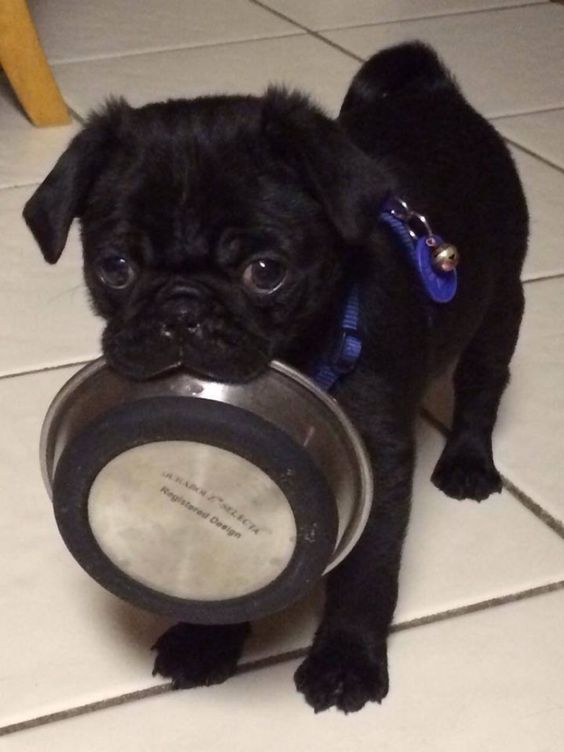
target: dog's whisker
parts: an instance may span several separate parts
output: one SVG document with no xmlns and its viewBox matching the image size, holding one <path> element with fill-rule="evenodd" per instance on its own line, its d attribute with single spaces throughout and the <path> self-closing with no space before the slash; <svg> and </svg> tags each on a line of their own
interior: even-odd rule
<svg viewBox="0 0 564 752">
<path fill-rule="evenodd" d="M 82 283 L 75 286 L 65 289 L 45 302 L 49 303 L 48 304 L 53 302 L 59 300 L 64 297 L 72 294 L 79 290 L 84 290 L 84 286 Z"/>
</svg>

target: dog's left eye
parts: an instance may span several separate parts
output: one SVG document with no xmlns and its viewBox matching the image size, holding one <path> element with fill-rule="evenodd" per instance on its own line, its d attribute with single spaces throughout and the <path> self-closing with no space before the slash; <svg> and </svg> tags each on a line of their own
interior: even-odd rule
<svg viewBox="0 0 564 752">
<path fill-rule="evenodd" d="M 117 290 L 122 290 L 129 286 L 135 278 L 136 272 L 133 266 L 126 257 L 116 254 L 109 254 L 98 260 L 96 266 L 96 270 L 99 278 L 107 286 Z"/>
<path fill-rule="evenodd" d="M 287 273 L 287 269 L 285 265 L 279 261 L 269 258 L 260 258 L 252 261 L 245 269 L 243 273 L 242 280 L 246 287 L 259 294 L 269 294 L 279 289 L 285 280 Z"/>
</svg>

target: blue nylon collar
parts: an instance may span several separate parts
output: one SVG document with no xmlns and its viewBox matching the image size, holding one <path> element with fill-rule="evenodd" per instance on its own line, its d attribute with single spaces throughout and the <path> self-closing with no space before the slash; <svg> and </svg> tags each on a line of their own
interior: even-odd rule
<svg viewBox="0 0 564 752">
<path fill-rule="evenodd" d="M 456 269 L 443 274 L 433 269 L 430 260 L 430 249 L 443 242 L 441 237 L 433 234 L 425 218 L 411 211 L 405 202 L 393 196 L 388 196 L 379 211 L 379 221 L 387 227 L 398 245 L 405 251 L 410 262 L 418 274 L 426 295 L 436 303 L 447 303 L 452 299 L 456 291 L 457 283 Z M 359 291 L 357 285 L 353 285 L 349 291 L 342 314 L 340 325 L 335 344 L 323 356 L 313 369 L 311 377 L 316 384 L 326 391 L 330 391 L 340 379 L 355 368 L 362 351 L 362 339 L 360 329 L 360 314 Z M 416 233 L 413 228 L 413 217 L 422 225 Z"/>
<path fill-rule="evenodd" d="M 354 369 L 360 356 L 362 348 L 362 341 L 359 329 L 359 318 L 360 310 L 358 289 L 355 284 L 349 291 L 343 312 L 337 340 L 330 351 L 324 355 L 313 371 L 311 377 L 324 391 L 330 391 L 341 377 Z"/>
</svg>

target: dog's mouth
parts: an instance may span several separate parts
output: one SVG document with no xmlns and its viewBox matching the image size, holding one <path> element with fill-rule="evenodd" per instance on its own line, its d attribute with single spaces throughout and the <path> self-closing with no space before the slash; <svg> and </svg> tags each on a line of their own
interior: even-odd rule
<svg viewBox="0 0 564 752">
<path fill-rule="evenodd" d="M 142 381 L 157 378 L 180 370 L 209 380 L 233 383 L 243 383 L 254 379 L 268 367 L 271 357 L 265 342 L 246 333 L 233 331 L 220 333 L 217 328 L 207 322 L 183 328 L 181 332 L 162 323 L 139 327 L 117 327 L 111 324 L 106 327 L 102 342 L 104 355 L 109 367 L 131 380 Z"/>
</svg>

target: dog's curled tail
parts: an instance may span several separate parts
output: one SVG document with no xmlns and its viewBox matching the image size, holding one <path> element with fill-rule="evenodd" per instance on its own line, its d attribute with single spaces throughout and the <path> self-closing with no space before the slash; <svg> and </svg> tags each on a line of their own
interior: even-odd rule
<svg viewBox="0 0 564 752">
<path fill-rule="evenodd" d="M 372 104 L 377 100 L 412 93 L 429 93 L 438 89 L 457 87 L 454 79 L 431 47 L 419 41 L 405 43 L 385 49 L 371 57 L 359 70 L 352 82 L 342 105 L 341 112 Z"/>
</svg>

